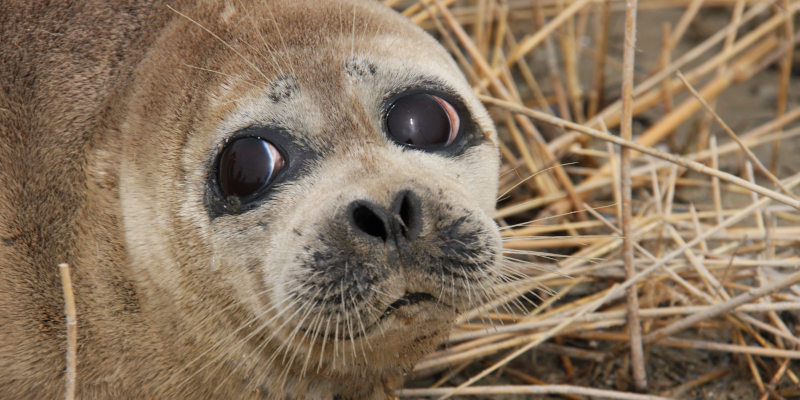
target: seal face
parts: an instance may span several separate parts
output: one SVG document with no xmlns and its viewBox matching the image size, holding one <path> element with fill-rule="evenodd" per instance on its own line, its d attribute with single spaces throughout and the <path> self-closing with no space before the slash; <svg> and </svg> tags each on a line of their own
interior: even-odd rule
<svg viewBox="0 0 800 400">
<path fill-rule="evenodd" d="M 74 220 L 83 235 L 66 247 L 76 270 L 81 340 L 79 384 L 85 396 L 122 396 L 133 387 L 140 396 L 247 398 L 384 398 L 410 371 L 416 361 L 443 340 L 457 314 L 488 301 L 505 278 L 499 269 L 501 241 L 493 217 L 499 163 L 494 126 L 448 54 L 428 35 L 376 1 L 345 0 L 322 2 L 281 0 L 264 2 L 203 2 L 166 7 L 149 4 L 126 21 L 139 36 L 109 44 L 104 48 L 130 47 L 130 55 L 124 56 L 87 106 L 98 113 L 77 130 L 83 143 L 92 143 L 84 155 L 85 173 L 74 176 L 70 185 L 86 186 L 79 199 L 62 206 L 80 213 Z M 0 372 L 0 395 L 54 394 L 64 389 L 51 367 L 37 366 L 13 379 L 9 372 Z M 34 280 L 29 248 L 17 246 L 0 256 L 0 266 L 17 281 Z M 62 336 L 47 339 L 38 334 L 23 340 L 25 330 L 4 327 L 2 332 L 20 339 L 28 350 L 46 343 L 58 368 Z M 9 310 L 35 310 L 30 292 L 16 289 L 19 299 L 0 297 L 0 306 Z M 19 134 L 46 135 L 35 129 L 6 130 L 0 131 L 0 143 L 12 148 Z M 12 372 L 42 359 L 28 355 L 9 357 Z M 0 235 L 10 237 L 11 212 L 1 211 Z M 2 193 L 11 193 L 14 180 L 0 173 Z M 118 301 L 121 286 L 134 306 L 125 309 Z M 0 359 L 15 353 L 0 343 Z M 66 156 L 57 156 L 56 167 L 66 168 Z M 4 102 L 22 120 L 21 107 Z M 43 222 L 32 218 L 22 222 L 34 228 Z M 30 312 L 11 314 L 31 321 Z M 11 270 L 12 259 L 25 261 Z M 93 17 L 78 21 L 89 27 Z M 0 292 L 13 287 L 3 281 Z"/>
</svg>

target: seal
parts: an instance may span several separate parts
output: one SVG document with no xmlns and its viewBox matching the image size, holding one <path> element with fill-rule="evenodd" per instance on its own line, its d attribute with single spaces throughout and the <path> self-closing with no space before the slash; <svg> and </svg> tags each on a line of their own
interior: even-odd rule
<svg viewBox="0 0 800 400">
<path fill-rule="evenodd" d="M 385 399 L 421 358 L 443 341 L 458 313 L 493 299 L 506 276 L 501 272 L 501 240 L 493 220 L 499 163 L 495 128 L 448 53 L 429 35 L 375 0 L 170 1 L 8 1 L 0 3 L 0 390 L 2 399 L 56 398 L 64 395 L 65 315 L 57 264 L 71 264 L 78 313 L 78 399 L 164 398 Z"/>
</svg>

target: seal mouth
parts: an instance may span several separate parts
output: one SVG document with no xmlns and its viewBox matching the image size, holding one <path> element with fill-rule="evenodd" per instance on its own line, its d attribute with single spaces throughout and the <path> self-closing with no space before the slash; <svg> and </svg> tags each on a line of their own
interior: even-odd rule
<svg viewBox="0 0 800 400">
<path fill-rule="evenodd" d="M 349 340 L 353 339 L 357 339 L 371 332 L 387 318 L 405 307 L 426 302 L 439 304 L 445 307 L 450 307 L 450 305 L 441 301 L 431 294 L 420 292 L 411 293 L 407 292 L 405 294 L 387 307 L 387 308 L 376 321 L 364 330 L 360 332 L 353 332 L 349 334 L 342 332 L 340 337 L 334 333 L 327 333 L 321 336 L 327 337 L 331 339 Z M 310 332 L 305 327 L 299 329 L 303 332 Z"/>
<path fill-rule="evenodd" d="M 383 320 L 391 315 L 402 307 L 417 304 L 423 302 L 436 302 L 437 300 L 435 297 L 427 293 L 420 292 L 410 293 L 406 292 L 404 295 L 388 306 L 379 319 L 379 322 Z"/>
</svg>

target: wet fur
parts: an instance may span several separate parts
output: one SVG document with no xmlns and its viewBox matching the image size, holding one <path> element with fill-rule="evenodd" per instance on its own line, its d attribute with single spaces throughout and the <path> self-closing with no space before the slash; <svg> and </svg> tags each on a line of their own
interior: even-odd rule
<svg viewBox="0 0 800 400">
<path fill-rule="evenodd" d="M 493 219 L 498 164 L 494 128 L 451 59 L 431 37 L 375 1 L 245 1 L 169 2 L 174 11 L 161 2 L 50 2 L 5 1 L 0 4 L 0 364 L 0 399 L 60 398 L 64 389 L 65 316 L 57 264 L 72 264 L 78 311 L 78 398 L 385 398 L 419 359 L 443 339 L 457 313 L 487 301 L 504 278 L 498 270 L 500 241 Z M 406 149 L 388 141 L 380 123 L 380 103 L 390 93 L 426 85 L 452 92 L 464 102 L 472 118 L 474 138 L 455 154 L 435 154 Z M 275 186 L 262 202 L 248 206 L 216 197 L 212 188 L 215 155 L 233 133 L 254 126 L 277 126 L 293 134 L 286 145 L 298 148 L 292 177 Z M 402 191 L 411 191 L 421 205 L 416 240 L 383 244 L 355 237 L 346 221 L 347 206 L 358 200 L 390 207 Z"/>
</svg>

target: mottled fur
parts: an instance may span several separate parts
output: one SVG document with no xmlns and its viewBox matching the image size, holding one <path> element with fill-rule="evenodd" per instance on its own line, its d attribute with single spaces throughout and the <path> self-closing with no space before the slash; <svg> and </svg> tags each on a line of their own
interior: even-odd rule
<svg viewBox="0 0 800 400">
<path fill-rule="evenodd" d="M 63 397 L 66 329 L 58 263 L 71 264 L 78 310 L 78 397 L 83 399 L 164 398 L 381 398 L 398 385 L 416 361 L 441 341 L 458 311 L 485 301 L 502 278 L 494 268 L 499 259 L 500 240 L 492 220 L 498 164 L 494 128 L 450 57 L 430 36 L 374 0 L 174 1 L 171 10 L 160 1 L 4 1 L 0 2 L 0 332 L 0 399 L 34 399 Z M 215 201 L 212 191 L 214 162 L 227 137 L 252 126 L 277 126 L 292 134 L 303 154 L 293 178 L 279 184 L 265 201 L 246 210 L 233 203 Z M 455 94 L 467 105 L 474 129 L 475 143 L 449 155 L 407 149 L 387 140 L 381 124 L 381 101 L 389 94 L 426 84 Z M 416 241 L 395 245 L 401 261 L 382 244 L 354 238 L 341 213 L 356 200 L 389 206 L 402 191 L 412 191 L 422 206 Z M 406 293 L 429 293 L 437 301 L 402 301 Z M 383 316 L 388 304 L 408 304 Z"/>
</svg>

